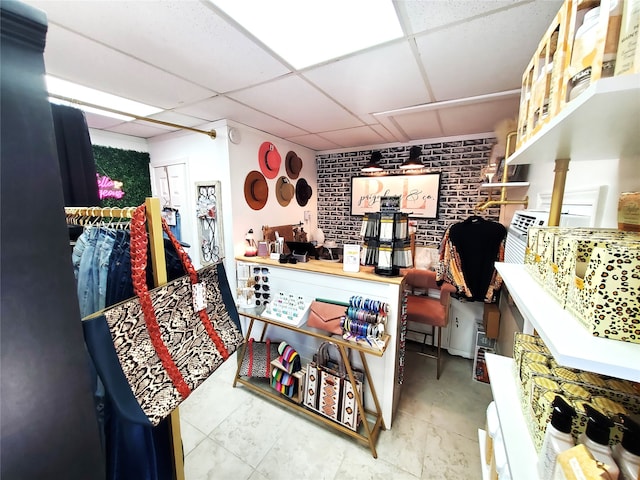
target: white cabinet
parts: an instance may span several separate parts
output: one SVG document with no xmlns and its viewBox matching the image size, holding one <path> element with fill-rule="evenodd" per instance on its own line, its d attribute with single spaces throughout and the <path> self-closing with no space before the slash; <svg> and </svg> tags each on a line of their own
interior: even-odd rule
<svg viewBox="0 0 640 480">
<path fill-rule="evenodd" d="M 482 321 L 484 303 L 480 302 L 465 302 L 453 297 L 450 302 L 448 332 L 449 330 L 448 352 L 453 355 L 461 356 L 470 359 L 474 359 L 475 342 L 477 330 L 477 323 Z"/>
</svg>

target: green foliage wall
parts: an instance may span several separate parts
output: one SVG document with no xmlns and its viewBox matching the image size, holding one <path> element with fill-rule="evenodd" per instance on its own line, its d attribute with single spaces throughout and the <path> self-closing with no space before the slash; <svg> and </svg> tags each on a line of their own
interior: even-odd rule
<svg viewBox="0 0 640 480">
<path fill-rule="evenodd" d="M 97 173 L 123 183 L 122 189 L 125 193 L 122 199 L 104 198 L 101 203 L 103 207 L 129 207 L 141 205 L 147 197 L 151 196 L 151 185 L 149 168 L 150 158 L 148 153 L 102 146 L 94 145 L 93 150 Z"/>
</svg>

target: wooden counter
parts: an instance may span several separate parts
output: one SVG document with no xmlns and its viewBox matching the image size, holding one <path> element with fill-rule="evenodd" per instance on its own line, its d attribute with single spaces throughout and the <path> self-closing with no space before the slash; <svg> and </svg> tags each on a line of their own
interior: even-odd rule
<svg viewBox="0 0 640 480">
<path fill-rule="evenodd" d="M 335 275 L 369 281 L 387 283 L 397 285 L 402 284 L 403 276 L 387 276 L 375 274 L 373 266 L 360 266 L 360 272 L 344 272 L 342 263 L 317 260 L 310 260 L 304 263 L 300 262 L 295 264 L 281 263 L 268 257 L 260 257 L 256 256 L 252 257 L 238 256 L 235 260 L 250 263 L 256 263 L 275 266 L 287 269 L 291 269 L 329 275 Z"/>
</svg>

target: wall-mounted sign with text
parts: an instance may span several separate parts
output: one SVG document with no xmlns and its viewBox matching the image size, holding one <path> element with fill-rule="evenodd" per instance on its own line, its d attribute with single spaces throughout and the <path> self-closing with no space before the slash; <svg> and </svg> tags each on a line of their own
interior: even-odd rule
<svg viewBox="0 0 640 480">
<path fill-rule="evenodd" d="M 122 199 L 125 193 L 122 189 L 124 183 L 117 181 L 113 180 L 107 176 L 103 176 L 99 174 L 96 174 L 97 178 L 99 199 L 101 200 L 107 198 Z"/>
<path fill-rule="evenodd" d="M 361 215 L 372 212 L 379 212 L 382 197 L 396 196 L 400 197 L 400 212 L 407 213 L 412 217 L 427 218 L 437 218 L 440 181 L 440 173 L 431 173 L 416 175 L 398 175 L 371 177 L 352 177 L 351 190 L 351 215 Z"/>
</svg>

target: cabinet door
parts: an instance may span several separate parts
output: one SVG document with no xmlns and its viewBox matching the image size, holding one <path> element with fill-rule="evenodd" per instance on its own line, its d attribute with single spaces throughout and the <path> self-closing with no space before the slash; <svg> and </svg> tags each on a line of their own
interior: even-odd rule
<svg viewBox="0 0 640 480">
<path fill-rule="evenodd" d="M 462 356 L 471 359 L 474 357 L 474 351 L 476 334 L 477 330 L 476 323 L 476 318 L 481 321 L 483 304 L 479 302 L 462 302 L 456 299 L 451 299 L 449 314 L 449 339 L 448 350 L 450 354 Z"/>
</svg>

